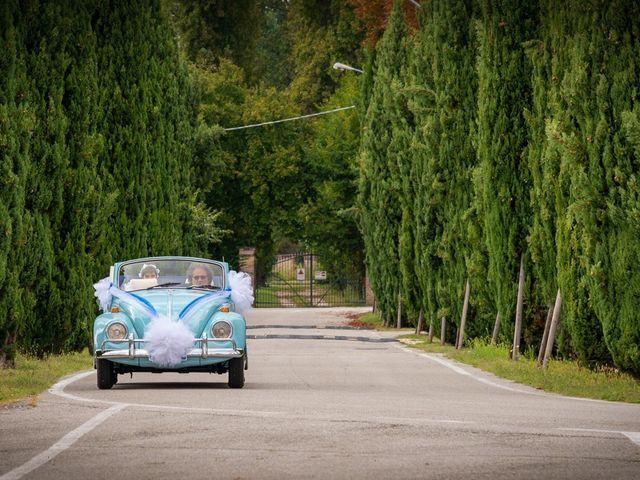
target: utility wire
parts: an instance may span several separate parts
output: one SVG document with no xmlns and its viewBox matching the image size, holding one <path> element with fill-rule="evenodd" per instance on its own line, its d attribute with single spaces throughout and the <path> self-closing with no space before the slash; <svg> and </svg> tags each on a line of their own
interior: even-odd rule
<svg viewBox="0 0 640 480">
<path fill-rule="evenodd" d="M 356 108 L 355 104 L 350 106 L 342 107 L 326 111 L 294 117 L 272 121 L 255 124 L 248 125 L 229 128 L 223 129 L 226 131 L 231 131 L 251 128 L 280 123 L 313 117 L 327 114 L 346 110 Z"/>
</svg>

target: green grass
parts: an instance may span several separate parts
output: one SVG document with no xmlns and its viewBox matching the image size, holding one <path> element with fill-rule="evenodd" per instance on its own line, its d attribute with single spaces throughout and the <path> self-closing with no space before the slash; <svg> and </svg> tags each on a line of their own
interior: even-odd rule
<svg viewBox="0 0 640 480">
<path fill-rule="evenodd" d="M 19 354 L 16 356 L 16 369 L 0 369 L 0 405 L 10 403 L 22 399 L 31 397 L 28 402 L 34 406 L 37 400 L 36 396 L 54 384 L 62 377 L 70 373 L 92 367 L 92 357 L 87 350 L 80 353 L 76 353 L 60 355 L 52 355 L 43 360 Z"/>
<path fill-rule="evenodd" d="M 363 314 L 359 316 L 357 322 L 365 325 L 371 328 L 379 330 L 390 331 L 406 332 L 416 330 L 414 329 L 403 328 L 399 330 L 394 326 L 385 326 L 380 318 L 377 313 L 369 312 Z M 409 338 L 410 334 L 405 337 Z"/>
<path fill-rule="evenodd" d="M 640 403 L 640 382 L 634 377 L 611 368 L 603 368 L 592 370 L 580 366 L 577 362 L 562 360 L 551 360 L 547 369 L 538 367 L 532 353 L 520 357 L 518 361 L 508 360 L 509 346 L 502 345 L 492 346 L 478 339 L 459 351 L 450 345 L 441 346 L 436 338 L 433 343 L 428 344 L 424 335 L 405 335 L 399 338 L 411 343 L 411 347 L 434 353 L 441 353 L 454 360 L 474 366 L 503 378 L 507 379 L 539 389 L 569 396 L 635 403 Z"/>
<path fill-rule="evenodd" d="M 256 290 L 256 301 L 259 302 L 264 303 L 270 306 L 276 307 L 280 306 L 280 302 L 276 294 L 279 289 L 275 287 L 269 286 L 271 287 L 258 287 Z"/>
<path fill-rule="evenodd" d="M 283 281 L 276 281 L 269 282 L 269 286 L 258 286 L 256 292 L 256 306 L 261 307 L 293 306 L 300 307 L 309 307 L 310 297 L 310 281 L 300 282 L 293 281 L 288 283 Z M 333 306 L 362 305 L 363 301 L 356 289 L 350 288 L 342 290 L 330 284 L 324 283 L 314 283 L 313 292 L 313 298 L 314 306 Z"/>
</svg>

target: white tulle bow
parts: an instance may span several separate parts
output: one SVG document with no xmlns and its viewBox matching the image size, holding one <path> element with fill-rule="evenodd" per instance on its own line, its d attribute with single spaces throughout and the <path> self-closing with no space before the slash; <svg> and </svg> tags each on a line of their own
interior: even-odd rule
<svg viewBox="0 0 640 480">
<path fill-rule="evenodd" d="M 241 313 L 251 308 L 254 300 L 251 276 L 244 272 L 236 272 L 232 270 L 228 274 L 229 286 L 231 289 L 231 299 L 235 305 L 236 310 Z"/>
<path fill-rule="evenodd" d="M 161 315 L 156 317 L 147 327 L 144 337 L 146 341 L 145 346 L 149 354 L 149 360 L 161 366 L 174 366 L 180 363 L 184 359 L 195 340 L 190 330 L 181 322 L 173 321 L 165 316 Z"/>
<path fill-rule="evenodd" d="M 93 285 L 95 290 L 94 295 L 97 298 L 100 308 L 103 312 L 107 312 L 109 306 L 111 302 L 112 296 L 110 290 L 112 284 L 110 279 L 111 278 L 107 277 L 100 280 Z"/>
</svg>

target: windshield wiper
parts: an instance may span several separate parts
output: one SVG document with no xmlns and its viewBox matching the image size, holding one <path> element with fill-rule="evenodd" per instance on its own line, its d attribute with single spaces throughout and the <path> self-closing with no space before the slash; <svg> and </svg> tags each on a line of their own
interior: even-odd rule
<svg viewBox="0 0 640 480">
<path fill-rule="evenodd" d="M 180 285 L 183 283 L 179 282 L 168 282 L 164 283 L 152 286 L 147 288 L 147 289 L 151 289 L 163 287 L 168 287 L 173 286 Z"/>
<path fill-rule="evenodd" d="M 220 290 L 221 288 L 217 286 L 209 285 L 199 285 L 197 286 L 193 285 L 186 288 L 191 289 L 199 289 L 216 290 Z"/>
</svg>

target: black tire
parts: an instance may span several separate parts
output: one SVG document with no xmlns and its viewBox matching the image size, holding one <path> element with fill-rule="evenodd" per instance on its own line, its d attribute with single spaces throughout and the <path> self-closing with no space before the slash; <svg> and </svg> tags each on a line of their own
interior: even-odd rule
<svg viewBox="0 0 640 480">
<path fill-rule="evenodd" d="M 114 369 L 113 363 L 111 361 L 104 359 L 96 359 L 97 375 L 97 387 L 100 389 L 111 389 L 113 385 L 117 382 L 117 374 Z"/>
<path fill-rule="evenodd" d="M 229 388 L 243 388 L 245 381 L 244 372 L 244 368 L 245 360 L 243 356 L 239 358 L 234 358 L 229 361 L 228 378 L 228 384 Z"/>
</svg>

